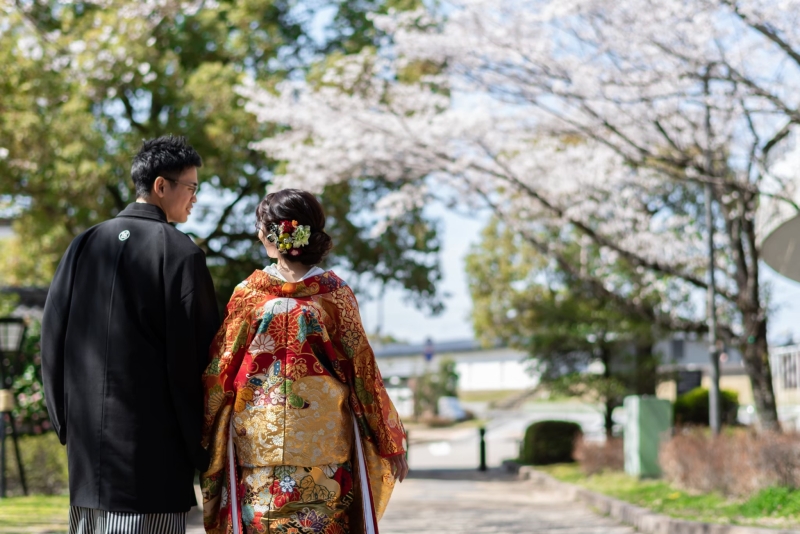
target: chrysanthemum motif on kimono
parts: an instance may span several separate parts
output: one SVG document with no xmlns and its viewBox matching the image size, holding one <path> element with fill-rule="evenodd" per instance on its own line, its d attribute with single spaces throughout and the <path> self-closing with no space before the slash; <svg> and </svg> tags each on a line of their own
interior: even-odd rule
<svg viewBox="0 0 800 534">
<path fill-rule="evenodd" d="M 276 347 L 275 340 L 270 336 L 266 334 L 257 334 L 254 338 L 248 350 L 252 356 L 256 356 L 265 353 L 273 353 Z"/>
</svg>

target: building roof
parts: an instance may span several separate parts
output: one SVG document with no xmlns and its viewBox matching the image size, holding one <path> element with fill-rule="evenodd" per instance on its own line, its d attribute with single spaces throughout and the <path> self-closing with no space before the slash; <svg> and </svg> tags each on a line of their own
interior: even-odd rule
<svg viewBox="0 0 800 534">
<path fill-rule="evenodd" d="M 17 295 L 19 299 L 18 306 L 31 309 L 43 309 L 44 307 L 49 287 L 0 287 L 0 293 L 7 294 Z"/>
<path fill-rule="evenodd" d="M 427 348 L 427 344 L 398 344 L 372 345 L 376 358 L 415 355 L 421 355 L 425 353 Z M 432 346 L 434 354 L 442 354 L 458 352 L 471 352 L 485 349 L 475 339 L 459 339 L 453 340 L 433 341 Z"/>
</svg>

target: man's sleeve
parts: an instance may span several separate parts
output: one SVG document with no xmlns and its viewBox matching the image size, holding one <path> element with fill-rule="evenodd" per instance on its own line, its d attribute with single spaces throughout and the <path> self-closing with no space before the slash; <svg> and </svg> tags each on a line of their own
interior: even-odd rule
<svg viewBox="0 0 800 534">
<path fill-rule="evenodd" d="M 64 371 L 65 341 L 77 262 L 84 236 L 79 236 L 72 243 L 61 260 L 49 289 L 45 305 L 41 333 L 41 348 L 42 376 L 46 404 L 51 422 L 62 444 L 66 444 L 67 434 L 67 422 L 65 410 L 65 394 Z"/>
<path fill-rule="evenodd" d="M 188 452 L 196 468 L 204 472 L 208 466 L 208 455 L 201 444 L 201 434 L 203 415 L 203 401 L 202 374 L 207 364 L 209 347 L 220 325 L 219 315 L 211 276 L 206 265 L 205 255 L 200 251 L 187 259 L 178 274 L 179 279 L 174 281 L 174 287 L 181 287 L 179 304 L 171 307 L 168 317 L 170 325 L 168 330 L 167 367 L 173 403 Z"/>
</svg>

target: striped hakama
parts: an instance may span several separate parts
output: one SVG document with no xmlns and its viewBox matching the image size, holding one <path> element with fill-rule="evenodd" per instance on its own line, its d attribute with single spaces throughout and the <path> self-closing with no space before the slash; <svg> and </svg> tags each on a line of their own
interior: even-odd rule
<svg viewBox="0 0 800 534">
<path fill-rule="evenodd" d="M 185 534 L 186 528 L 186 512 L 178 513 L 160 513 L 152 514 L 116 512 L 71 506 L 69 517 L 69 534 Z"/>
</svg>

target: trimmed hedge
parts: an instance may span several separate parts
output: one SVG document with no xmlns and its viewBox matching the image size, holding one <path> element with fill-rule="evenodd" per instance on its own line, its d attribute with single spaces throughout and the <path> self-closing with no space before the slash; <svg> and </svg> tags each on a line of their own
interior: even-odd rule
<svg viewBox="0 0 800 534">
<path fill-rule="evenodd" d="M 703 425 L 708 426 L 709 420 L 709 392 L 707 388 L 698 387 L 678 397 L 674 404 L 674 420 L 676 425 Z M 737 420 L 738 404 L 738 393 L 730 390 L 720 390 L 721 402 L 721 419 L 724 424 L 735 424 Z"/>
<path fill-rule="evenodd" d="M 559 463 L 574 462 L 573 453 L 576 441 L 583 434 L 580 425 L 574 422 L 560 421 L 541 421 L 533 424 L 527 428 L 520 452 L 520 463 L 534 465 L 545 465 Z"/>
</svg>

